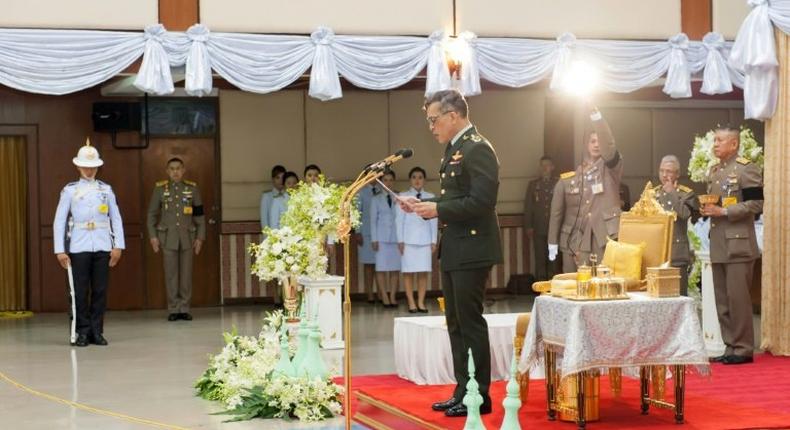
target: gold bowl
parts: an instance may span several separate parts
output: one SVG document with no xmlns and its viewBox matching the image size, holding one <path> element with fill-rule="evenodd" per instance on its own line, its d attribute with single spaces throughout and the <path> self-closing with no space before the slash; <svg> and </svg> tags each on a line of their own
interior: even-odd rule
<svg viewBox="0 0 790 430">
<path fill-rule="evenodd" d="M 701 205 L 713 205 L 717 204 L 719 200 L 719 196 L 718 195 L 710 194 L 704 194 L 698 196 L 699 201 Z"/>
</svg>

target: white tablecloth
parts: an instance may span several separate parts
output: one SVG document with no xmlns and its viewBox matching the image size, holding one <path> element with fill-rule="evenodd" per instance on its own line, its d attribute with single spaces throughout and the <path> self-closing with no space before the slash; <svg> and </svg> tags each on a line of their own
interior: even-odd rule
<svg viewBox="0 0 790 430">
<path fill-rule="evenodd" d="M 562 347 L 562 358 L 557 361 L 560 377 L 586 370 L 604 367 L 626 367 L 647 365 L 674 364 L 695 365 L 699 373 L 706 374 L 710 371 L 700 325 L 693 299 L 684 297 L 654 299 L 643 293 L 630 293 L 631 300 L 603 301 L 574 301 L 548 296 L 540 296 L 536 298 L 519 365 L 521 371 L 536 367 L 543 358 L 545 343 Z"/>
<path fill-rule="evenodd" d="M 435 385 L 455 383 L 450 343 L 444 316 L 394 318 L 394 338 L 395 366 L 398 375 L 419 385 Z M 491 352 L 491 380 L 503 380 L 509 378 L 510 366 L 513 355 L 513 341 L 518 313 L 510 314 L 489 314 L 483 315 L 488 324 Z"/>
</svg>

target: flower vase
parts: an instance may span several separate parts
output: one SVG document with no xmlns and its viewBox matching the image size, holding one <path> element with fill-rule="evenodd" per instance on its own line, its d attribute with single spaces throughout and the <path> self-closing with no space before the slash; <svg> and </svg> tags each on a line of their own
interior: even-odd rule
<svg viewBox="0 0 790 430">
<path fill-rule="evenodd" d="M 301 303 L 301 291 L 299 283 L 297 282 L 295 278 L 288 278 L 283 282 L 281 282 L 282 288 L 283 303 L 286 311 L 286 323 L 297 323 L 301 320 L 298 315 Z"/>
</svg>

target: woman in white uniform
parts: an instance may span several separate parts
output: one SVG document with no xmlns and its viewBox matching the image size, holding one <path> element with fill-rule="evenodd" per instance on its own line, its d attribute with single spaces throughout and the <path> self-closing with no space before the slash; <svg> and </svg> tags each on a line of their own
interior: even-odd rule
<svg viewBox="0 0 790 430">
<path fill-rule="evenodd" d="M 269 219 L 271 228 L 276 229 L 280 229 L 280 221 L 287 208 L 289 197 L 289 192 L 298 184 L 299 179 L 295 172 L 286 172 L 283 177 L 283 181 L 284 185 L 283 190 L 280 194 L 273 195 L 270 205 L 270 215 Z"/>
<path fill-rule="evenodd" d="M 394 197 L 387 192 L 382 192 L 372 198 L 370 213 L 371 239 L 372 248 L 376 254 L 375 266 L 376 274 L 376 282 L 380 298 L 385 307 L 397 307 L 395 296 L 398 289 L 399 272 L 401 268 L 401 258 L 397 245 L 397 237 L 395 223 L 396 213 L 399 209 Z M 395 173 L 388 170 L 380 179 L 387 188 L 392 189 L 395 179 Z"/>
<path fill-rule="evenodd" d="M 426 220 L 414 213 L 406 213 L 398 208 L 396 216 L 396 231 L 399 250 L 402 256 L 401 263 L 401 271 L 403 275 L 405 290 L 410 313 L 422 312 L 427 313 L 428 311 L 424 304 L 428 279 L 428 273 L 432 271 L 432 254 L 437 250 L 438 228 L 438 222 L 437 218 Z M 426 176 L 425 170 L 420 167 L 414 167 L 409 174 L 411 188 L 407 191 L 400 193 L 401 196 L 410 196 L 419 199 L 434 198 L 433 194 L 423 189 Z M 417 301 L 415 305 L 413 292 L 415 281 L 417 286 Z"/>
<path fill-rule="evenodd" d="M 373 292 L 373 286 L 375 275 L 375 253 L 372 248 L 371 231 L 370 209 L 373 197 L 378 193 L 376 188 L 371 185 L 367 185 L 358 194 L 357 204 L 360 215 L 361 224 L 356 234 L 356 238 L 358 250 L 358 261 L 363 267 L 365 292 L 367 296 L 368 303 L 375 303 Z"/>
</svg>

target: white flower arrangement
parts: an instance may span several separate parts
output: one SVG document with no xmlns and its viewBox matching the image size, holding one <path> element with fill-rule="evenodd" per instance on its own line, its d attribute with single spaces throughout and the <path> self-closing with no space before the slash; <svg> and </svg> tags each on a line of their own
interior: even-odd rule
<svg viewBox="0 0 790 430">
<path fill-rule="evenodd" d="M 341 219 L 339 215 L 342 197 L 348 187 L 328 182 L 322 175 L 317 183 L 307 183 L 303 182 L 295 189 L 291 191 L 287 209 L 281 220 L 281 225 L 287 226 L 297 231 L 304 232 L 309 232 L 321 238 L 335 235 L 339 223 Z M 350 208 L 351 228 L 359 227 L 360 222 L 360 213 L 353 201 Z"/>
<path fill-rule="evenodd" d="M 695 182 L 706 182 L 711 168 L 720 161 L 713 155 L 713 149 L 715 130 L 710 130 L 703 136 L 695 136 L 690 158 L 688 170 L 690 179 Z M 752 131 L 746 127 L 741 127 L 740 136 L 740 143 L 738 156 L 745 158 L 756 164 L 762 169 L 764 165 L 764 156 L 763 149 L 756 140 Z"/>
<path fill-rule="evenodd" d="M 341 414 L 342 408 L 341 402 L 342 388 L 330 380 L 311 379 L 304 377 L 272 377 L 279 358 L 280 350 L 279 332 L 284 320 L 282 310 L 266 314 L 263 327 L 258 337 L 239 336 L 234 327 L 232 332 L 223 334 L 226 344 L 220 353 L 210 358 L 209 367 L 195 385 L 199 397 L 220 402 L 227 411 L 222 413 L 235 416 L 231 421 L 249 420 L 256 417 L 265 418 L 297 418 L 302 421 L 318 421 Z M 295 352 L 289 349 L 289 355 Z"/>
<path fill-rule="evenodd" d="M 308 231 L 296 230 L 288 226 L 284 226 L 279 229 L 272 229 L 268 228 L 264 230 L 265 238 L 261 244 L 251 244 L 250 252 L 254 259 L 251 270 L 260 279 L 266 281 L 277 279 L 284 285 L 289 277 L 294 277 L 303 275 L 317 278 L 325 275 L 328 262 L 327 257 L 322 254 L 322 247 L 317 236 Z"/>
</svg>

